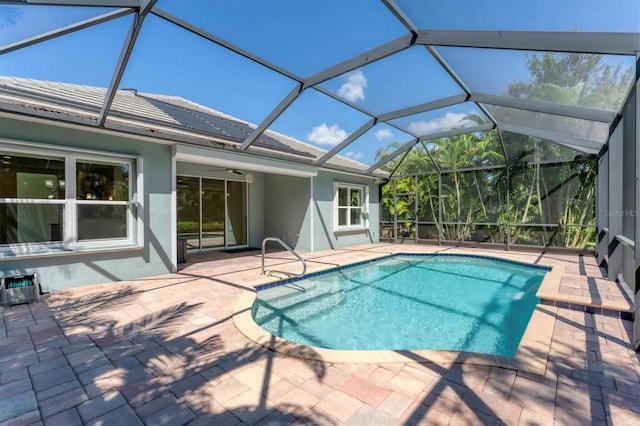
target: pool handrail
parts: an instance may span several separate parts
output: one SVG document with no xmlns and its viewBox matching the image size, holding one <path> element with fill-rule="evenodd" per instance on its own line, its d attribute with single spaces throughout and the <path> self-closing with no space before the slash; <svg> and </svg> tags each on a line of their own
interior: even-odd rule
<svg viewBox="0 0 640 426">
<path fill-rule="evenodd" d="M 262 243 L 262 260 L 261 275 L 265 275 L 265 267 L 264 263 L 266 243 L 269 241 L 279 242 L 278 243 L 301 261 L 303 265 L 303 271 L 299 274 L 289 274 L 292 276 L 301 276 L 305 275 L 307 267 L 306 261 L 291 248 L 283 241 L 279 238 L 275 237 L 265 237 Z"/>
</svg>

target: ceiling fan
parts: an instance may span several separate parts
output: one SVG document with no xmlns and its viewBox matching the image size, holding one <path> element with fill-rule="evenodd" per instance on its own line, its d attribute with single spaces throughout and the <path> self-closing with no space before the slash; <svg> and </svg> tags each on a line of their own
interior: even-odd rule
<svg viewBox="0 0 640 426">
<path fill-rule="evenodd" d="M 218 168 L 208 169 L 208 171 L 225 171 L 229 173 L 233 173 L 235 174 L 242 175 L 243 173 L 241 170 L 233 168 L 227 168 L 222 167 Z"/>
<path fill-rule="evenodd" d="M 219 168 L 207 169 L 210 171 L 226 171 L 227 173 L 231 173 L 239 175 L 245 175 L 245 181 L 250 184 L 254 182 L 254 178 L 253 174 L 247 172 L 247 173 L 244 172 L 238 169 L 228 167 L 224 168 L 225 167 L 221 167 Z"/>
</svg>

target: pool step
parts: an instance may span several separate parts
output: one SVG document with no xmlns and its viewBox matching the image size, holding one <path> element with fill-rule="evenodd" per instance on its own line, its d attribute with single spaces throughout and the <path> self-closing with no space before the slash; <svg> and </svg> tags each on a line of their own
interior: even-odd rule
<svg viewBox="0 0 640 426">
<path fill-rule="evenodd" d="M 590 276 L 563 274 L 560 278 L 558 285 L 553 288 L 548 287 L 536 294 L 541 300 L 541 304 L 579 311 L 604 315 L 627 320 L 633 320 L 634 308 L 633 299 L 623 284 L 603 278 L 598 278 Z"/>
</svg>

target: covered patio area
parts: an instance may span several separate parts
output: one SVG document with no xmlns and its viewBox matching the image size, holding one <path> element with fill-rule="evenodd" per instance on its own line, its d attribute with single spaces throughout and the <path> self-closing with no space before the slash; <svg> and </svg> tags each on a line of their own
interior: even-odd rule
<svg viewBox="0 0 640 426">
<path fill-rule="evenodd" d="M 254 286 L 300 270 L 300 263 L 282 252 L 269 253 L 265 266 L 272 275 L 260 275 L 261 258 L 258 251 L 238 253 L 207 253 L 193 257 L 175 274 L 55 292 L 38 303 L 0 308 L 0 424 L 170 424 L 306 424 L 310 425 L 477 424 L 539 425 L 568 424 L 636 424 L 640 415 L 640 357 L 632 348 L 633 325 L 624 312 L 633 312 L 628 295 L 606 279 L 592 256 L 496 251 L 410 244 L 378 244 L 303 254 L 311 272 L 398 252 L 461 252 L 493 256 L 562 267 L 557 287 L 549 290 L 537 311 L 549 325 L 549 344 L 528 355 L 544 362 L 543 370 L 532 372 L 515 365 L 500 367 L 459 355 L 441 361 L 422 359 L 417 353 L 407 362 L 341 362 L 323 359 L 313 347 L 295 357 L 278 354 L 246 337 L 233 322 L 239 299 Z"/>
</svg>

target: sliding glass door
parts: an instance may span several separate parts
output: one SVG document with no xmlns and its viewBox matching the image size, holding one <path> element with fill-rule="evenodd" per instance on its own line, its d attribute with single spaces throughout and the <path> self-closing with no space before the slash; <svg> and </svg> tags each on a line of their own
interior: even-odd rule
<svg viewBox="0 0 640 426">
<path fill-rule="evenodd" d="M 209 248 L 225 247 L 225 181 L 202 178 L 202 224 L 201 245 L 202 249 Z"/>
<path fill-rule="evenodd" d="M 227 246 L 240 246 L 247 245 L 247 185 L 245 182 L 227 181 L 227 212 L 226 235 L 226 240 Z"/>
<path fill-rule="evenodd" d="M 177 209 L 177 232 L 179 240 L 185 240 L 187 245 L 187 249 L 200 248 L 200 234 L 201 230 L 200 223 L 200 179 L 193 177 L 179 177 L 177 179 L 176 201 Z"/>
<path fill-rule="evenodd" d="M 179 240 L 187 240 L 187 249 L 212 249 L 248 245 L 247 206 L 247 184 L 243 182 L 204 178 L 200 177 L 177 176 L 177 231 Z"/>
</svg>

